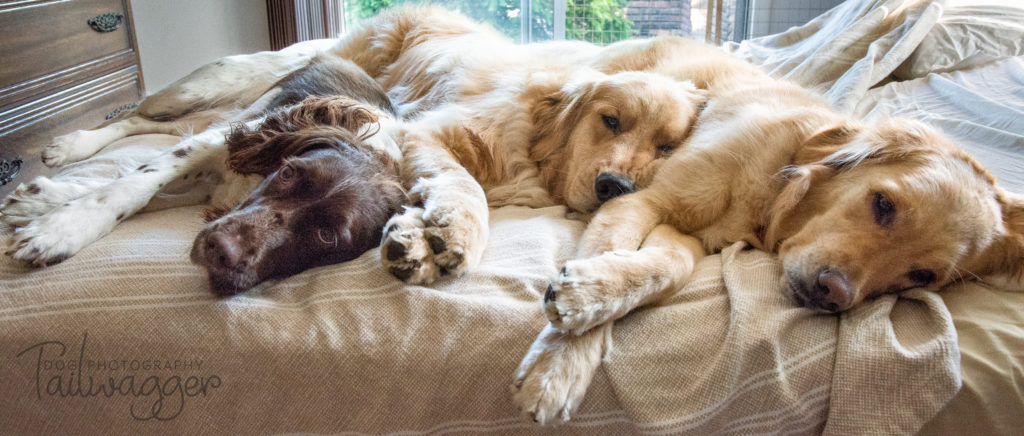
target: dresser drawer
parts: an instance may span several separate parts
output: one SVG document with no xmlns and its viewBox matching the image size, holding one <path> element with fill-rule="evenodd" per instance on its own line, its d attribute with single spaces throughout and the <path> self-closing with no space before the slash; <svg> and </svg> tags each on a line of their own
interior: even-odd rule
<svg viewBox="0 0 1024 436">
<path fill-rule="evenodd" d="M 10 182 L 0 187 L 0 199 L 20 183 L 24 183 L 39 175 L 48 173 L 49 169 L 42 165 L 40 158 L 42 147 L 48 144 L 54 137 L 77 130 L 94 128 L 140 100 L 143 94 L 138 68 L 134 65 L 68 88 L 60 90 L 40 99 L 0 112 L 0 158 L 9 163 L 19 157 L 22 161 L 19 174 Z"/>
<path fill-rule="evenodd" d="M 0 56 L 4 65 L 0 70 L 0 94 L 19 93 L 27 97 L 32 94 L 26 87 L 41 86 L 28 79 L 47 76 L 52 80 L 75 81 L 80 70 L 102 68 L 106 64 L 112 69 L 134 62 L 136 54 L 133 45 L 128 0 L 91 0 L 57 1 L 31 0 L 27 1 L 0 2 L 0 21 L 3 37 L 0 41 Z"/>
</svg>

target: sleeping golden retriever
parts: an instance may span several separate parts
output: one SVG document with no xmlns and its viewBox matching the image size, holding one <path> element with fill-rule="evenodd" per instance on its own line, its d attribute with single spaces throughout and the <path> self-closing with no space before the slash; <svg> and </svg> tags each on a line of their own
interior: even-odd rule
<svg viewBox="0 0 1024 436">
<path fill-rule="evenodd" d="M 591 212 L 606 200 L 648 185 L 657 167 L 687 136 L 705 95 L 690 83 L 647 71 L 601 72 L 578 63 L 596 53 L 596 47 L 583 43 L 515 45 L 493 30 L 457 14 L 438 9 L 403 9 L 381 15 L 334 47 L 331 51 L 360 65 L 387 89 L 401 116 L 410 122 L 403 139 L 403 177 L 421 206 L 410 208 L 390 221 L 382 245 L 382 260 L 393 275 L 410 283 L 429 283 L 444 275 L 460 273 L 478 263 L 486 243 L 488 206 L 517 205 L 537 207 L 561 203 L 578 212 Z"/>
<path fill-rule="evenodd" d="M 601 207 L 583 235 L 576 260 L 568 262 L 547 290 L 542 302 L 550 323 L 536 340 L 520 366 L 513 389 L 518 406 L 540 423 L 568 419 L 581 400 L 600 359 L 613 322 L 637 307 L 665 298 L 680 288 L 706 250 L 712 252 L 738 241 L 778 254 L 785 272 L 781 285 L 797 304 L 824 313 L 840 313 L 874 296 L 914 288 L 937 289 L 957 280 L 988 276 L 1020 276 L 1024 262 L 1024 200 L 997 187 L 993 178 L 974 160 L 926 125 L 897 118 L 870 126 L 840 115 L 803 88 L 770 78 L 753 67 L 703 45 L 679 39 L 667 38 L 612 45 L 596 62 L 605 69 L 647 69 L 691 80 L 710 91 L 710 99 L 687 143 L 662 166 L 647 189 L 609 201 Z"/>
</svg>

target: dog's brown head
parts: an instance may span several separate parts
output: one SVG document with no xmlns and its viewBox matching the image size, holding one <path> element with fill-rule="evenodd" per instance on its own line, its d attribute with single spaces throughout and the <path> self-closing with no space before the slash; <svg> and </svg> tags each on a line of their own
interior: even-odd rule
<svg viewBox="0 0 1024 436">
<path fill-rule="evenodd" d="M 869 297 L 919 287 L 936 289 L 957 280 L 993 275 L 1019 276 L 1024 266 L 1024 200 L 997 187 L 993 179 L 976 161 L 921 123 L 896 119 L 874 127 L 840 126 L 822 131 L 806 142 L 773 211 L 765 242 L 778 249 L 792 296 L 798 304 L 826 312 L 845 311 Z"/>
<path fill-rule="evenodd" d="M 355 133 L 377 119 L 373 111 L 355 101 L 339 97 L 312 97 L 295 107 L 273 113 L 255 130 L 237 126 L 228 137 L 229 167 L 239 174 L 261 174 L 266 178 L 244 203 L 208 224 L 196 238 L 191 255 L 192 261 L 206 268 L 213 292 L 228 295 L 243 291 L 266 279 L 285 277 L 313 267 L 352 260 L 378 244 L 383 226 L 405 198 L 398 180 L 397 165 L 385 154 L 363 144 L 373 131 L 359 138 Z"/>
<path fill-rule="evenodd" d="M 593 211 L 605 201 L 648 185 L 655 171 L 669 154 L 683 143 L 706 99 L 705 91 L 698 90 L 689 82 L 681 82 L 658 74 L 643 72 L 625 72 L 608 75 L 584 71 L 558 91 L 541 99 L 532 109 L 534 129 L 529 157 L 540 164 L 542 177 L 553 196 L 562 200 L 572 209 L 583 212 Z"/>
</svg>

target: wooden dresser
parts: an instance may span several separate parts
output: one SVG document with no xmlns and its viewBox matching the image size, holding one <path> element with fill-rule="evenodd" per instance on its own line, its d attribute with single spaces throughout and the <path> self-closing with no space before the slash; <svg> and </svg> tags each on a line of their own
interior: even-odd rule
<svg viewBox="0 0 1024 436">
<path fill-rule="evenodd" d="M 0 199 L 15 187 L 51 170 L 42 165 L 39 157 L 41 149 L 54 137 L 76 130 L 96 127 L 121 112 L 132 108 L 142 98 L 144 91 L 129 0 L 0 0 L 0 184 Z"/>
</svg>

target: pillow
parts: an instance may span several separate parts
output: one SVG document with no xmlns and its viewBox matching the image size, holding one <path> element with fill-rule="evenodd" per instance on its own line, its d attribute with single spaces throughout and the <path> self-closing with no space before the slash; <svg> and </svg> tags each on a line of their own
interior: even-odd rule
<svg viewBox="0 0 1024 436">
<path fill-rule="evenodd" d="M 892 74 L 899 79 L 908 80 L 924 76 L 930 73 L 946 72 L 971 68 L 997 59 L 1024 54 L 1024 9 L 1015 7 L 991 5 L 984 6 L 958 6 L 948 8 L 938 22 L 906 61 L 901 64 Z"/>
</svg>

